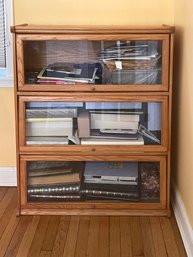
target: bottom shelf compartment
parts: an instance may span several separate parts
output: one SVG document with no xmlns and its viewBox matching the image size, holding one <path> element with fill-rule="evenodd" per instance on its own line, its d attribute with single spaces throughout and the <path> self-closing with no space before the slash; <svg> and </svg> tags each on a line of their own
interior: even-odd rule
<svg viewBox="0 0 193 257">
<path fill-rule="evenodd" d="M 52 204 L 58 206 L 64 203 L 64 207 L 69 204 L 68 208 L 115 208 L 127 208 L 128 203 L 133 208 L 141 207 L 139 208 L 152 208 L 155 204 L 155 209 L 161 208 L 165 208 L 166 204 L 166 156 L 137 156 L 133 157 L 123 156 L 118 156 L 114 157 L 108 156 L 103 157 L 85 156 L 81 157 L 75 156 L 68 157 L 62 156 L 20 156 L 20 163 L 21 206 L 34 206 L 41 208 L 51 208 Z"/>
</svg>

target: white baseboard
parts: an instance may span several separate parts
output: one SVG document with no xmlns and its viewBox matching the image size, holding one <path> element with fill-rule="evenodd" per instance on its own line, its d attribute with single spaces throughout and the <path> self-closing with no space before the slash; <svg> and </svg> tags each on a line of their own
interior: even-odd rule
<svg viewBox="0 0 193 257">
<path fill-rule="evenodd" d="M 0 167 L 0 186 L 16 186 L 17 184 L 16 167 Z"/>
<path fill-rule="evenodd" d="M 172 204 L 174 212 L 178 225 L 182 238 L 184 244 L 188 257 L 193 257 L 193 230 L 189 221 L 182 199 L 178 190 L 175 184 L 173 184 L 172 187 Z"/>
</svg>

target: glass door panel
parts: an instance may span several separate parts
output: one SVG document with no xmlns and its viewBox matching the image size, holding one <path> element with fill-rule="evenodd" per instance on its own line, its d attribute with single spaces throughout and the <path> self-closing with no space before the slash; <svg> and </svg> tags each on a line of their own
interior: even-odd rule
<svg viewBox="0 0 193 257">
<path fill-rule="evenodd" d="M 19 125 L 24 126 L 25 136 L 22 134 L 20 143 L 29 146 L 70 146 L 77 145 L 81 146 L 98 145 L 113 145 L 130 146 L 159 145 L 163 144 L 163 136 L 166 131 L 163 131 L 163 104 L 161 101 L 141 102 L 57 102 L 48 102 L 31 101 L 27 102 L 24 102 L 24 117 L 19 118 L 25 122 Z M 22 141 L 24 137 L 25 142 Z"/>
<path fill-rule="evenodd" d="M 32 40 L 32 38 L 21 40 L 18 51 L 23 55 L 23 68 L 18 62 L 20 88 L 24 85 L 34 90 L 50 90 L 54 91 L 57 86 L 57 90 L 89 90 L 93 89 L 101 91 L 114 90 L 157 90 L 165 90 L 168 85 L 168 79 L 165 72 L 168 68 L 169 54 L 169 38 L 164 35 L 160 35 L 156 38 L 137 36 L 136 39 L 132 36 L 126 36 L 120 39 L 113 36 L 109 38 L 104 38 L 104 40 L 92 39 L 79 39 L 71 40 L 59 38 L 59 40 L 52 39 L 52 36 L 44 38 L 43 36 L 41 40 Z M 103 89 L 100 85 L 104 85 Z"/>
<path fill-rule="evenodd" d="M 160 198 L 162 187 L 160 161 L 27 161 L 26 167 L 27 185 L 27 202 L 92 202 L 123 202 L 160 203 Z"/>
</svg>

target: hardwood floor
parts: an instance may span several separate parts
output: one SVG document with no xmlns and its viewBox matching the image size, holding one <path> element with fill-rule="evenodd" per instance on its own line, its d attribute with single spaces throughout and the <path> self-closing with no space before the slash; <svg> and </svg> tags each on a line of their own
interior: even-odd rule
<svg viewBox="0 0 193 257">
<path fill-rule="evenodd" d="M 0 257 L 34 257 L 38 256 L 43 257 L 187 257 L 174 216 L 170 218 L 162 217 L 119 217 L 77 216 L 28 216 L 16 217 L 16 188 L 0 188 Z"/>
</svg>

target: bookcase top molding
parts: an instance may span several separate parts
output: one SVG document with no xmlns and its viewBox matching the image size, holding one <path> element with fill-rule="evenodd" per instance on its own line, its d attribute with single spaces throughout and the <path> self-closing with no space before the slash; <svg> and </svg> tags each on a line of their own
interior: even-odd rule
<svg viewBox="0 0 193 257">
<path fill-rule="evenodd" d="M 109 26 L 84 26 L 76 25 L 78 26 L 58 25 L 38 25 L 26 24 L 22 24 L 20 25 L 16 25 L 11 27 L 11 32 L 13 33 L 24 34 L 28 33 L 29 34 L 75 34 L 108 34 L 114 34 L 141 33 L 141 34 L 146 33 L 153 34 L 157 33 L 162 34 L 169 33 L 173 33 L 175 29 L 174 26 L 165 25 L 157 26 L 119 26 L 115 25 Z"/>
</svg>

